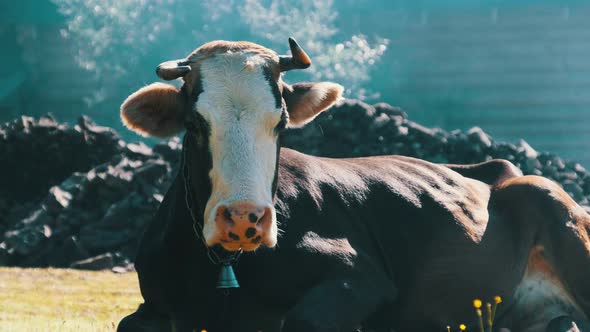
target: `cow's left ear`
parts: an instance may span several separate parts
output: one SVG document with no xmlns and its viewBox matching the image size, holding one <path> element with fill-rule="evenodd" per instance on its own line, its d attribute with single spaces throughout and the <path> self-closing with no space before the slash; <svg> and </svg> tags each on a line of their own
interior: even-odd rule
<svg viewBox="0 0 590 332">
<path fill-rule="evenodd" d="M 121 118 L 125 126 L 139 134 L 146 136 L 152 136 L 164 138 L 172 136 L 182 131 L 184 127 L 188 106 L 187 100 L 178 88 L 169 84 L 159 83 L 153 83 L 137 91 L 128 97 L 121 106 Z"/>
<path fill-rule="evenodd" d="M 342 98 L 343 87 L 339 84 L 328 82 L 321 82 L 317 83 L 298 83 L 291 86 L 283 83 L 283 97 L 285 101 L 289 115 L 288 127 L 295 128 L 301 127 L 313 120 L 319 114 L 330 107 L 336 102 Z"/>
</svg>

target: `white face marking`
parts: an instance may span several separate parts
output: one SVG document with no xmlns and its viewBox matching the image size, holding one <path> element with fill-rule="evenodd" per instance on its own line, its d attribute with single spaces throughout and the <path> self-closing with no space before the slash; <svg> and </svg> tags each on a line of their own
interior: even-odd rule
<svg viewBox="0 0 590 332">
<path fill-rule="evenodd" d="M 200 95 L 196 104 L 196 109 L 210 125 L 209 145 L 212 158 L 212 168 L 209 175 L 212 183 L 212 193 L 205 209 L 203 234 L 206 240 L 211 240 L 215 231 L 215 215 L 219 206 L 226 205 L 239 201 L 248 201 L 260 205 L 272 207 L 272 227 L 271 232 L 276 239 L 276 218 L 271 191 L 276 167 L 277 137 L 274 129 L 281 119 L 281 109 L 277 107 L 270 85 L 263 72 L 265 60 L 258 55 L 245 52 L 219 54 L 204 60 L 200 65 L 203 91 Z"/>
</svg>

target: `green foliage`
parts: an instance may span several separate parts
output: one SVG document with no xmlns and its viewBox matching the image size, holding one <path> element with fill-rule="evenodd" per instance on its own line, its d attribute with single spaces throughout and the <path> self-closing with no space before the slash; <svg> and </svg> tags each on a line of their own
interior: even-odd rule
<svg viewBox="0 0 590 332">
<path fill-rule="evenodd" d="M 63 38 L 72 38 L 78 46 L 78 52 L 75 56 L 80 66 L 101 75 L 117 76 L 128 72 L 129 67 L 137 64 L 142 52 L 146 50 L 147 46 L 160 38 L 162 32 L 170 30 L 173 24 L 173 14 L 165 8 L 169 1 L 146 1 L 136 0 L 128 1 L 106 0 L 87 0 L 83 1 L 71 0 L 52 0 L 58 7 L 59 12 L 67 18 L 66 28 L 61 31 Z"/>
<path fill-rule="evenodd" d="M 375 37 L 373 41 L 361 34 L 346 36 L 342 35 L 336 25 L 338 10 L 332 1 L 304 0 L 295 3 L 283 0 L 253 0 L 220 2 L 211 0 L 199 2 L 184 0 L 168 0 L 148 1 L 138 0 L 118 1 L 84 0 L 52 0 L 67 19 L 66 28 L 62 30 L 62 36 L 74 40 L 79 52 L 75 55 L 78 65 L 100 77 L 112 79 L 142 76 L 139 70 L 145 72 L 145 59 L 180 57 L 201 44 L 214 39 L 252 39 L 278 51 L 288 51 L 287 37 L 294 36 L 312 57 L 314 64 L 308 72 L 299 75 L 307 79 L 323 79 L 336 80 L 346 85 L 349 97 L 366 98 L 366 91 L 361 87 L 369 80 L 372 67 L 381 57 L 387 48 L 388 40 Z"/>
<path fill-rule="evenodd" d="M 305 0 L 299 1 L 297 6 L 293 6 L 293 2 L 284 0 L 273 0 L 266 4 L 259 0 L 246 0 L 240 11 L 241 15 L 250 28 L 252 33 L 269 40 L 275 49 L 286 49 L 284 36 L 291 35 L 298 39 L 305 50 L 312 55 L 313 65 L 308 72 L 314 80 L 334 80 L 346 86 L 346 95 L 366 100 L 367 91 L 361 87 L 370 79 L 370 71 L 372 67 L 381 57 L 387 48 L 388 40 L 383 38 L 375 38 L 376 42 L 370 42 L 363 34 L 356 34 L 346 39 L 338 33 L 338 29 L 335 24 L 338 17 L 338 10 L 334 8 L 332 0 Z"/>
</svg>

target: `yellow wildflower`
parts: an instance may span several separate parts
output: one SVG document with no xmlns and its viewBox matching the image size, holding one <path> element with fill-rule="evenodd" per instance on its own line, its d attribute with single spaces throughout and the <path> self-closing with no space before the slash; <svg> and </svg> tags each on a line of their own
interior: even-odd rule
<svg viewBox="0 0 590 332">
<path fill-rule="evenodd" d="M 473 306 L 477 309 L 481 308 L 482 305 L 482 301 L 478 299 L 474 299 L 473 302 Z"/>
</svg>

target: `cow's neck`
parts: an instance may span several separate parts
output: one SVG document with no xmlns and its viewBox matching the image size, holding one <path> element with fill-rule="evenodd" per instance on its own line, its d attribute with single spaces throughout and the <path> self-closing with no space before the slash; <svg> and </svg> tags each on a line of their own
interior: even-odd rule
<svg viewBox="0 0 590 332">
<path fill-rule="evenodd" d="M 279 134 L 279 136 L 277 140 L 276 155 L 275 169 L 273 181 L 271 191 L 272 189 L 273 204 L 275 204 L 276 206 L 277 196 L 277 192 L 279 181 L 279 170 L 280 154 L 281 150 L 282 134 Z"/>
</svg>

